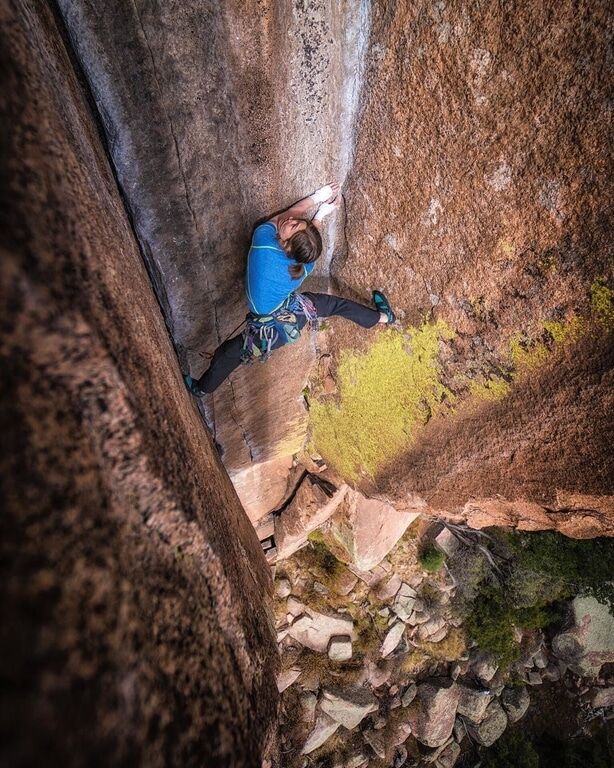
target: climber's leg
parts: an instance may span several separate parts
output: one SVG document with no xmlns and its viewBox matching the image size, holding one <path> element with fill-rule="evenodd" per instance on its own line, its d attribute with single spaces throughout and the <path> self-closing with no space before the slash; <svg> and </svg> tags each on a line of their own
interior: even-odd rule
<svg viewBox="0 0 614 768">
<path fill-rule="evenodd" d="M 365 328 L 372 328 L 380 322 L 380 312 L 377 310 L 347 299 L 332 295 L 306 292 L 304 295 L 312 301 L 317 311 L 318 317 L 341 316 Z"/>
</svg>

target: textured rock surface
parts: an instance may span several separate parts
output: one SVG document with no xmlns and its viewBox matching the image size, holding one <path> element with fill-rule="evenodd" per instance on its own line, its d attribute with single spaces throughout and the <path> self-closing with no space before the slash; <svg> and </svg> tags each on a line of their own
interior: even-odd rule
<svg viewBox="0 0 614 768">
<path fill-rule="evenodd" d="M 264 604 L 272 585 L 256 538 L 192 403 L 184 392 L 176 359 L 88 106 L 46 1 L 15 0 L 0 9 L 0 65 L 3 87 L 0 99 L 2 228 L 0 299 L 3 309 L 2 333 L 1 464 L 3 510 L 0 537 L 3 629 L 0 637 L 2 765 L 161 765 L 260 766 L 265 741 L 276 714 L 275 648 Z"/>
<path fill-rule="evenodd" d="M 506 728 L 508 723 L 507 716 L 499 701 L 495 700 L 489 706 L 486 711 L 484 716 L 479 723 L 471 723 L 468 729 L 471 736 L 475 741 L 484 746 L 490 746 L 502 735 Z"/>
<path fill-rule="evenodd" d="M 576 597 L 572 603 L 574 626 L 554 638 L 552 644 L 553 652 L 581 675 L 597 677 L 603 664 L 614 662 L 614 619 L 607 605 L 602 604 L 592 597 Z"/>
<path fill-rule="evenodd" d="M 471 4 L 453 0 L 442 5 L 424 1 L 374 6 L 361 118 L 358 126 L 355 161 L 347 184 L 347 255 L 333 261 L 333 277 L 347 290 L 364 297 L 376 286 L 386 291 L 406 323 L 419 324 L 425 315 L 446 323 L 455 338 L 440 342 L 441 378 L 451 395 L 461 399 L 453 414 L 430 420 L 404 454 L 379 474 L 378 489 L 399 500 L 410 490 L 423 495 L 435 509 L 462 512 L 468 499 L 508 499 L 508 517 L 521 525 L 528 510 L 535 528 L 554 527 L 574 536 L 614 533 L 612 502 L 614 470 L 612 463 L 614 385 L 612 332 L 595 320 L 595 281 L 612 278 L 609 260 L 608 96 L 605 78 L 607 2 Z M 573 333 L 574 317 L 593 318 L 588 332 Z M 337 346 L 353 345 L 348 331 Z M 522 503 L 530 501 L 540 508 L 530 512 Z"/>
<path fill-rule="evenodd" d="M 358 100 L 362 54 L 368 33 L 368 2 L 272 3 L 250 0 L 168 3 L 156 1 L 107 4 L 104 14 L 93 0 L 59 0 L 59 6 L 100 110 L 113 159 L 171 333 L 185 365 L 196 375 L 207 366 L 201 353 L 214 349 L 244 318 L 243 273 L 251 229 L 257 220 L 296 200 L 330 179 L 344 179 L 350 159 L 352 128 Z M 306 416 L 300 395 L 313 354 L 306 339 L 298 346 L 280 351 L 266 366 L 240 370 L 214 397 L 213 417 L 218 440 L 225 448 L 224 460 L 242 498 L 254 516 L 274 508 L 285 489 L 285 478 L 278 465 L 299 448 L 305 435 Z M 326 271 L 335 240 L 332 226 L 320 271 Z"/>
<path fill-rule="evenodd" d="M 456 709 L 459 698 L 459 690 L 457 685 L 448 680 L 443 679 L 435 683 L 426 683 L 419 685 L 416 697 L 407 708 L 407 718 L 411 726 L 412 734 L 422 743 L 430 747 L 437 747 L 443 745 L 451 735 L 454 725 Z"/>
<path fill-rule="evenodd" d="M 398 509 L 386 502 L 378 499 L 365 497 L 362 493 L 349 488 L 342 503 L 333 516 L 329 535 L 336 545 L 335 551 L 339 558 L 353 565 L 361 571 L 369 571 L 379 564 L 393 548 L 409 526 L 420 514 L 420 508 Z"/>
<path fill-rule="evenodd" d="M 349 730 L 357 727 L 364 717 L 378 709 L 378 702 L 371 692 L 364 688 L 332 689 L 324 690 L 319 707 L 335 720 Z"/>
</svg>

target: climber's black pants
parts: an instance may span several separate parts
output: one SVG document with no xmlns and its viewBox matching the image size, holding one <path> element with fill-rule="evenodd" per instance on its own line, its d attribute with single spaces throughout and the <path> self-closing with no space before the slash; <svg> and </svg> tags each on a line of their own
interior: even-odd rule
<svg viewBox="0 0 614 768">
<path fill-rule="evenodd" d="M 379 322 L 380 312 L 347 299 L 331 295 L 306 292 L 305 296 L 310 299 L 316 308 L 318 317 L 341 316 L 365 328 L 372 328 Z M 216 349 L 209 368 L 196 383 L 201 392 L 210 393 L 216 390 L 219 386 L 241 363 L 241 352 L 243 341 L 243 334 L 239 334 L 227 340 Z M 278 338 L 273 345 L 272 349 L 277 349 L 287 343 L 282 338 Z M 300 329 L 304 326 L 307 318 L 299 314 L 298 319 Z"/>
</svg>

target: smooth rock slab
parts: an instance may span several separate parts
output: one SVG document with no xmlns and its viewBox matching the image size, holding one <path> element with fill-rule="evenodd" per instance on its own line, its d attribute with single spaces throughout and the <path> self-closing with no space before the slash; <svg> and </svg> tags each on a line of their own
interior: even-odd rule
<svg viewBox="0 0 614 768">
<path fill-rule="evenodd" d="M 416 739 L 426 746 L 434 748 L 443 745 L 450 736 L 453 730 L 460 693 L 457 685 L 451 681 L 444 678 L 440 682 L 424 683 L 419 685 L 416 697 L 407 708 L 407 718 Z"/>
<path fill-rule="evenodd" d="M 390 504 L 381 500 L 367 497 L 355 490 L 349 489 L 345 497 L 344 504 L 337 510 L 332 519 L 331 534 L 340 549 L 339 556 L 347 562 L 353 564 L 361 571 L 369 571 L 381 562 L 393 548 L 409 526 L 421 514 L 419 509 L 397 509 Z"/>
<path fill-rule="evenodd" d="M 330 688 L 323 691 L 319 706 L 322 711 L 349 730 L 355 728 L 369 714 L 377 710 L 378 706 L 377 700 L 367 688 L 355 687 L 351 688 Z"/>
</svg>

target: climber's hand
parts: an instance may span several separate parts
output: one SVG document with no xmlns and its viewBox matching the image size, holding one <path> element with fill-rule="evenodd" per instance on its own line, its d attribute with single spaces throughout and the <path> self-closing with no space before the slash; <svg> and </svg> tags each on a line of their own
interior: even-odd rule
<svg viewBox="0 0 614 768">
<path fill-rule="evenodd" d="M 314 204 L 318 205 L 327 202 L 331 202 L 335 198 L 339 191 L 339 184 L 335 183 L 329 183 L 319 189 L 311 195 Z"/>
<path fill-rule="evenodd" d="M 341 196 L 339 193 L 333 200 L 332 202 L 326 202 L 320 205 L 314 217 L 314 222 L 321 222 L 325 218 L 334 212 L 339 208 L 341 200 Z"/>
</svg>

